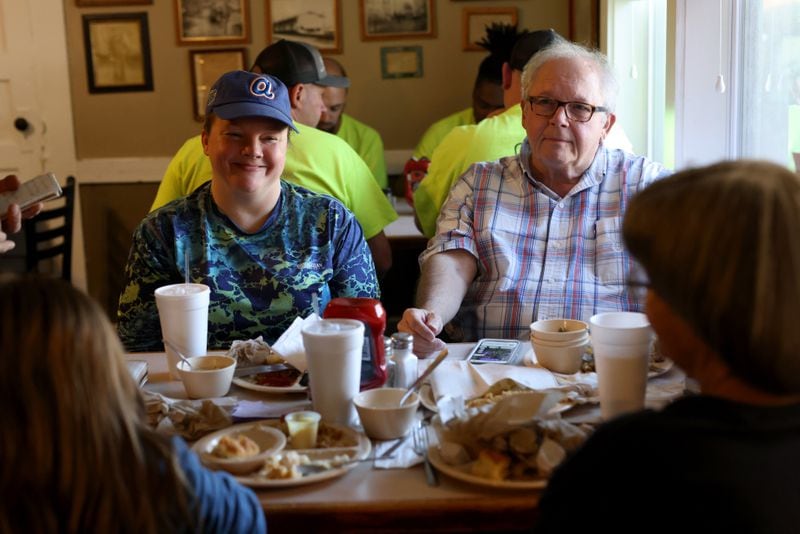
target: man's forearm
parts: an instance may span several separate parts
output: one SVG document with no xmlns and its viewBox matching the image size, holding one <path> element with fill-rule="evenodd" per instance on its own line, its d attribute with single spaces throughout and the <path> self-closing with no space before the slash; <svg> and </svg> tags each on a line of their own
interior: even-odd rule
<svg viewBox="0 0 800 534">
<path fill-rule="evenodd" d="M 423 266 L 416 298 L 416 306 L 437 313 L 444 323 L 449 322 L 458 311 L 469 286 L 477 272 L 476 259 L 469 253 L 462 250 L 455 250 L 436 254 L 428 259 Z"/>
</svg>

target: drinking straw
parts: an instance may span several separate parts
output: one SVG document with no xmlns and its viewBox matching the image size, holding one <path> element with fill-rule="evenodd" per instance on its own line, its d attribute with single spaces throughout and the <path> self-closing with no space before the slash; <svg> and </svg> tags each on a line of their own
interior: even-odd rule
<svg viewBox="0 0 800 534">
<path fill-rule="evenodd" d="M 187 248 L 184 253 L 185 278 L 185 284 L 189 284 L 190 283 L 189 260 L 189 252 Z"/>
<path fill-rule="evenodd" d="M 319 306 L 318 295 L 316 292 L 312 293 L 312 309 L 314 313 L 318 316 L 319 316 Z"/>
</svg>

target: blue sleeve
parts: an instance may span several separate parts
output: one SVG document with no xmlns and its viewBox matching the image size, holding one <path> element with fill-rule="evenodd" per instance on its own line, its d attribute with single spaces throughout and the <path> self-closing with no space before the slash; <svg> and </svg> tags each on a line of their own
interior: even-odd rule
<svg viewBox="0 0 800 534">
<path fill-rule="evenodd" d="M 334 272 L 330 284 L 332 297 L 358 297 L 379 298 L 380 292 L 376 273 L 371 252 L 367 244 L 361 227 L 353 215 L 345 208 L 337 203 L 331 206 L 331 212 L 334 247 Z"/>
<path fill-rule="evenodd" d="M 177 437 L 172 440 L 174 448 L 179 457 L 179 462 L 195 495 L 192 509 L 198 510 L 200 524 L 203 531 L 211 533 L 266 533 L 266 521 L 260 501 L 252 490 L 241 485 L 227 473 L 210 471 L 201 465 L 197 456 L 189 450 L 183 440 Z"/>
<path fill-rule="evenodd" d="M 154 293 L 155 289 L 161 286 L 182 281 L 182 276 L 177 271 L 173 250 L 175 238 L 173 234 L 165 235 L 164 229 L 154 216 L 149 216 L 139 225 L 134 233 L 125 273 L 126 277 L 126 284 L 120 296 L 117 314 L 118 331 L 121 341 L 127 350 L 135 352 L 161 349 L 161 331 Z"/>
</svg>

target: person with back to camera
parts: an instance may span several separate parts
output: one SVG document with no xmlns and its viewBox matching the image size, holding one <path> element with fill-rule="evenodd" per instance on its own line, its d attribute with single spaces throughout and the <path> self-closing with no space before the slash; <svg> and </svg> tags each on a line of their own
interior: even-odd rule
<svg viewBox="0 0 800 534">
<path fill-rule="evenodd" d="M 377 272 L 382 275 L 391 268 L 392 260 L 391 247 L 383 229 L 398 217 L 391 204 L 362 159 L 344 140 L 316 128 L 324 109 L 322 95 L 325 87 L 333 86 L 342 87 L 350 84 L 346 78 L 329 75 L 325 69 L 322 56 L 316 48 L 306 43 L 283 39 L 263 49 L 254 62 L 251 71 L 276 77 L 287 86 L 292 115 L 297 133 L 293 136 L 286 157 L 284 179 L 308 189 L 334 197 L 353 213 L 362 228 L 373 258 Z M 151 212 L 173 200 L 189 194 L 212 178 L 211 163 L 204 153 L 199 135 L 186 141 L 170 162 L 151 208 Z"/>
<path fill-rule="evenodd" d="M 686 532 L 795 533 L 800 525 L 800 346 L 800 240 L 800 176 L 769 162 L 735 161 L 682 171 L 645 189 L 629 203 L 622 234 L 632 256 L 640 262 L 646 275 L 640 282 L 646 287 L 646 312 L 664 353 L 699 384 L 700 394 L 679 399 L 657 413 L 649 410 L 623 416 L 602 425 L 578 451 L 555 471 L 540 502 L 539 533 L 590 530 L 622 532 Z M 586 491 L 599 483 L 606 485 L 603 491 Z"/>
<path fill-rule="evenodd" d="M 43 203 L 39 202 L 31 206 L 22 212 L 17 204 L 10 205 L 6 213 L 0 215 L 0 253 L 4 253 L 11 250 L 15 247 L 15 243 L 7 235 L 19 232 L 21 228 L 22 219 L 30 219 L 40 212 L 43 208 Z M 16 175 L 9 175 L 0 180 L 0 194 L 15 191 L 19 188 L 20 182 Z"/>
<path fill-rule="evenodd" d="M 425 158 L 430 160 L 437 146 L 454 127 L 477 124 L 492 114 L 504 108 L 502 67 L 509 59 L 513 46 L 520 37 L 526 34 L 527 30 L 518 31 L 516 25 L 494 23 L 486 27 L 486 35 L 476 44 L 490 52 L 480 63 L 473 87 L 471 106 L 440 119 L 427 128 L 414 150 L 413 157 L 418 160 Z"/>
<path fill-rule="evenodd" d="M 445 324 L 455 318 L 447 329 L 452 341 L 475 341 L 483 337 L 515 339 L 528 338 L 530 322 L 550 318 L 572 318 L 586 320 L 599 311 L 639 310 L 644 303 L 624 285 L 628 274 L 635 267 L 621 245 L 620 226 L 629 197 L 668 173 L 661 165 L 623 151 L 604 147 L 603 140 L 615 122 L 616 84 L 612 68 L 600 53 L 559 38 L 559 42 L 532 55 L 522 75 L 519 109 L 526 132 L 519 155 L 472 165 L 451 190 L 437 222 L 437 233 L 420 257 L 421 273 L 415 308 L 406 309 L 397 329 L 414 334 L 414 350 L 421 356 L 440 349 L 445 343 L 437 337 Z"/>
<path fill-rule="evenodd" d="M 201 142 L 213 168 L 213 179 L 193 192 L 147 215 L 135 231 L 126 271 L 126 285 L 119 300 L 118 329 L 124 345 L 130 351 L 162 350 L 161 332 L 154 294 L 158 287 L 189 280 L 210 286 L 208 341 L 209 348 L 228 348 L 233 341 L 261 337 L 271 345 L 298 317 L 306 317 L 314 311 L 317 296 L 320 310 L 334 297 L 378 297 L 379 291 L 374 265 L 360 225 L 353 215 L 335 198 L 313 192 L 282 179 L 287 154 L 289 129 L 294 127 L 287 88 L 277 77 L 245 71 L 231 71 L 220 77 L 210 90 Z M 188 256 L 189 274 L 183 258 Z"/>
<path fill-rule="evenodd" d="M 349 94 L 348 88 L 330 86 L 324 88 L 323 94 L 324 110 L 316 128 L 337 136 L 347 142 L 369 167 L 379 187 L 385 190 L 388 186 L 388 181 L 383 142 L 378 131 L 344 112 Z M 347 74 L 343 66 L 333 58 L 324 57 L 323 61 L 327 72 L 335 76 L 347 78 Z"/>
<path fill-rule="evenodd" d="M 180 437 L 161 436 L 147 425 L 143 399 L 124 361 L 123 350 L 110 322 L 96 303 L 63 280 L 29 276 L 0 278 L 0 395 L 0 410 L 4 428 L 0 440 L 0 532 L 186 532 L 253 533 L 266 532 L 266 524 L 261 504 L 255 494 L 227 474 L 206 470 Z"/>
</svg>

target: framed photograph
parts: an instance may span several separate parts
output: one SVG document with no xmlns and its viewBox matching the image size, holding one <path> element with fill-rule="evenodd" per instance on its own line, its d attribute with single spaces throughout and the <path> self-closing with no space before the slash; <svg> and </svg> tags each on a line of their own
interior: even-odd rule
<svg viewBox="0 0 800 534">
<path fill-rule="evenodd" d="M 266 0 L 265 10 L 267 35 L 267 42 L 272 43 L 284 38 L 308 43 L 319 49 L 322 53 L 342 53 L 342 39 L 339 0 L 305 0 L 301 2 L 294 0 Z"/>
<path fill-rule="evenodd" d="M 153 91 L 153 85 L 147 13 L 114 13 L 116 14 L 82 15 L 85 52 L 89 93 L 129 92 L 134 91 Z"/>
<path fill-rule="evenodd" d="M 75 0 L 75 5 L 79 7 L 115 6 L 142 5 L 148 5 L 154 2 L 151 0 Z"/>
<path fill-rule="evenodd" d="M 360 24 L 362 41 L 425 38 L 432 38 L 436 36 L 436 26 L 434 0 L 406 0 L 402 1 L 368 0 L 360 0 Z"/>
<path fill-rule="evenodd" d="M 498 23 L 516 25 L 518 20 L 517 7 L 477 7 L 475 8 L 464 8 L 462 12 L 462 49 L 466 51 L 486 51 L 476 43 L 485 37 L 485 31 L 486 27 L 494 23 Z"/>
<path fill-rule="evenodd" d="M 231 49 L 189 50 L 190 65 L 193 93 L 193 107 L 195 119 L 201 122 L 205 117 L 205 109 L 208 91 L 214 83 L 222 74 L 234 70 L 246 70 L 246 48 L 241 48 Z"/>
<path fill-rule="evenodd" d="M 599 49 L 599 0 L 569 0 L 568 10 L 569 22 L 569 39 L 575 42 Z"/>
<path fill-rule="evenodd" d="M 409 78 L 421 78 L 423 74 L 422 46 L 404 46 L 402 47 L 384 47 L 380 48 L 382 79 Z"/>
<path fill-rule="evenodd" d="M 249 0 L 174 0 L 177 41 L 179 45 L 194 44 L 244 44 L 250 42 Z"/>
</svg>

